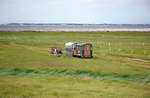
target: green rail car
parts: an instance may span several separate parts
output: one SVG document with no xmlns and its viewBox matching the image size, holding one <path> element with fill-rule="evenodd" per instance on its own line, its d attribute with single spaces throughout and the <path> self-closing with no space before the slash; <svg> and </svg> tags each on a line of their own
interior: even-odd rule
<svg viewBox="0 0 150 98">
<path fill-rule="evenodd" d="M 75 57 L 79 57 L 88 58 L 92 58 L 93 57 L 92 54 L 93 49 L 92 48 L 92 44 L 84 43 L 74 43 L 72 46 L 72 56 Z"/>
</svg>

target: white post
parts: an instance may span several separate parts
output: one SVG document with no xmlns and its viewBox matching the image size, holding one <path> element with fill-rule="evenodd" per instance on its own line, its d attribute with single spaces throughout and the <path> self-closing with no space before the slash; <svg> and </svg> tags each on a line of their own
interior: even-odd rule
<svg viewBox="0 0 150 98">
<path fill-rule="evenodd" d="M 109 45 L 110 47 L 110 43 L 109 41 Z"/>
<path fill-rule="evenodd" d="M 144 54 L 146 54 L 146 50 L 144 50 Z"/>
<path fill-rule="evenodd" d="M 144 41 L 143 43 L 143 47 L 145 45 Z"/>
</svg>

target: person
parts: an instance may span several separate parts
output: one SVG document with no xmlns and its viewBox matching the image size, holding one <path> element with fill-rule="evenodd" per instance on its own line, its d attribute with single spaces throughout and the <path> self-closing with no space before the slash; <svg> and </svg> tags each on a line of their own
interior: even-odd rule
<svg viewBox="0 0 150 98">
<path fill-rule="evenodd" d="M 61 50 L 57 50 L 57 57 L 60 57 L 62 55 L 62 51 Z"/>
</svg>

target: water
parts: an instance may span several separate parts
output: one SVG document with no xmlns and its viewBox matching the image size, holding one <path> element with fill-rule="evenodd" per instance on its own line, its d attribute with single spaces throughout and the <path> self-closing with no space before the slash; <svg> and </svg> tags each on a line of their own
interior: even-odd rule
<svg viewBox="0 0 150 98">
<path fill-rule="evenodd" d="M 62 24 L 64 25 L 0 25 L 0 31 L 150 31 L 150 25 L 68 25 Z"/>
</svg>

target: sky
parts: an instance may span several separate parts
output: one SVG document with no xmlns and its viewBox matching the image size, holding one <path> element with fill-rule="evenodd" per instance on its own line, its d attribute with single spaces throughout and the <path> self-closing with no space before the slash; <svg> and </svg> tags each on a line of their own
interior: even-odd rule
<svg viewBox="0 0 150 98">
<path fill-rule="evenodd" d="M 150 24 L 150 0 L 0 0 L 0 24 L 13 23 L 80 23 L 87 24 L 85 23 L 92 24 L 142 24 Z"/>
</svg>

